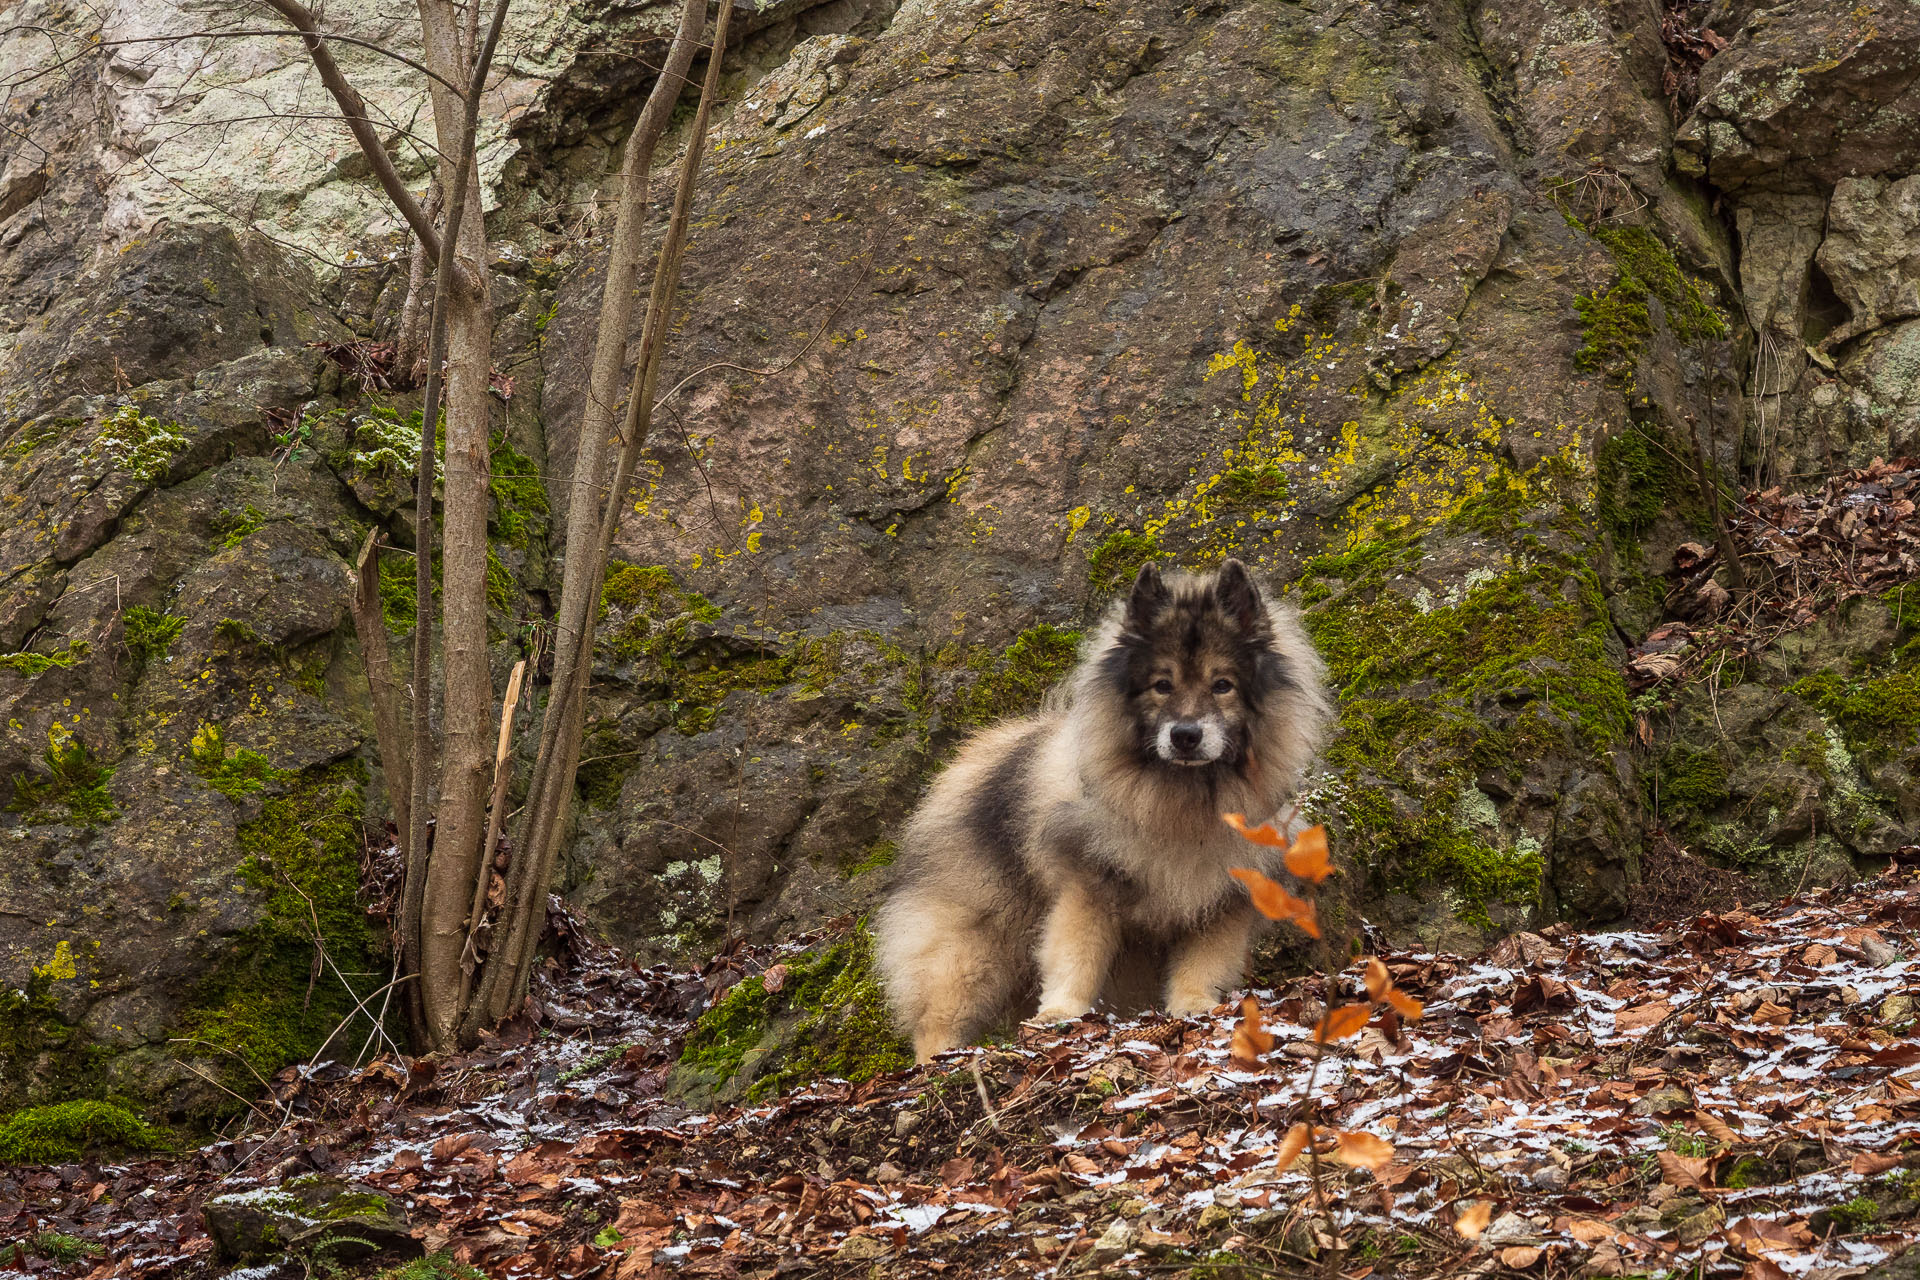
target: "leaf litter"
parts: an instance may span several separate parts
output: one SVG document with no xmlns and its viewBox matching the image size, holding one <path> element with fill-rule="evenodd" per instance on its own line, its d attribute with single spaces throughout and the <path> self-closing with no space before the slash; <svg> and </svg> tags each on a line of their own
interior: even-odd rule
<svg viewBox="0 0 1920 1280">
<path fill-rule="evenodd" d="M 698 972 L 636 968 L 583 943 L 539 974 L 529 1010 L 472 1054 L 282 1072 L 249 1133 L 167 1159 L 0 1170 L 0 1242 L 63 1233 L 99 1251 L 70 1261 L 0 1250 L 0 1275 L 123 1277 L 303 1276 L 302 1264 L 237 1270 L 216 1260 L 200 1209 L 210 1196 L 266 1188 L 310 1170 L 358 1180 L 402 1198 L 423 1251 L 446 1253 L 493 1277 L 1018 1276 L 1113 1274 L 1612 1277 L 1668 1274 L 1765 1280 L 1847 1280 L 1905 1250 L 1920 1223 L 1919 875 L 1898 865 L 1870 882 L 1632 931 L 1520 933 L 1475 958 L 1397 950 L 1252 995 L 1200 1019 L 1090 1017 L 859 1084 L 828 1081 L 760 1105 L 694 1114 L 662 1091 L 691 1019 L 744 973 L 774 970 L 794 948 L 741 949 Z"/>
</svg>

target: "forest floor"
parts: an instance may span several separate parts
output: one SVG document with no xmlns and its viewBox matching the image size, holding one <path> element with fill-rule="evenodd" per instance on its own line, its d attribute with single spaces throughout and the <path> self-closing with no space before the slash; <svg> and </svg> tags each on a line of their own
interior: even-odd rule
<svg viewBox="0 0 1920 1280">
<path fill-rule="evenodd" d="M 682 1035 L 714 986 L 697 973 L 637 969 L 590 947 L 541 975 L 535 1010 L 471 1056 L 284 1072 L 250 1133 L 160 1160 L 0 1171 L 0 1277 L 168 1277 L 357 1275 L 538 1277 L 1027 1276 L 1092 1273 L 1207 1276 L 1740 1277 L 1749 1280 L 1909 1277 L 1920 1254 L 1892 1263 L 1920 1232 L 1920 872 L 1897 864 L 1874 881 L 1638 931 L 1520 933 L 1475 959 L 1412 952 L 1382 955 L 1395 984 L 1426 1005 L 1417 1023 L 1384 1014 L 1313 1062 L 1322 978 L 1258 993 L 1255 1019 L 1227 1006 L 1198 1021 L 1088 1019 L 860 1084 L 826 1083 L 759 1105 L 694 1115 L 661 1092 Z M 316 1172 L 367 1183 L 406 1204 L 415 1251 L 351 1261 L 352 1240 L 320 1237 L 280 1264 L 239 1269 L 218 1259 L 203 1204 Z M 1334 1151 L 1281 1168 L 1278 1153 L 1312 1085 L 1322 1125 L 1368 1136 L 1351 1168 Z M 772 947 L 729 961 L 754 973 L 780 960 Z M 1359 964 L 1338 979 L 1337 1003 L 1361 990 Z"/>
</svg>

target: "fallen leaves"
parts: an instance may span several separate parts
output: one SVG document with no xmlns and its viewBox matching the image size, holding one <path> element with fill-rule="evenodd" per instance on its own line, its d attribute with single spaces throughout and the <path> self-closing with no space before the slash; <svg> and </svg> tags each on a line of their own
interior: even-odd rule
<svg viewBox="0 0 1920 1280">
<path fill-rule="evenodd" d="M 1273 1049 L 1276 1037 L 1262 1029 L 1259 1002 L 1250 996 L 1242 999 L 1240 1020 L 1236 1025 L 1231 1039 L 1229 1059 L 1233 1065 L 1245 1070 L 1255 1069 L 1262 1057 Z"/>
</svg>

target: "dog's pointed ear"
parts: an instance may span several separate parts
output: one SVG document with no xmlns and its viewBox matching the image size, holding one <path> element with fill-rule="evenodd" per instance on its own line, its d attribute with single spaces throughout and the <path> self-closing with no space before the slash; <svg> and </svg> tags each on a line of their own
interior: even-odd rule
<svg viewBox="0 0 1920 1280">
<path fill-rule="evenodd" d="M 1150 629 L 1154 620 L 1172 597 L 1156 565 L 1149 561 L 1139 569 L 1131 589 L 1126 614 L 1126 624 L 1129 630 L 1143 634 Z"/>
<path fill-rule="evenodd" d="M 1264 609 L 1259 588 L 1244 565 L 1236 559 L 1228 559 L 1219 567 L 1214 586 L 1214 594 L 1220 608 L 1242 631 L 1255 631 L 1263 618 Z"/>
</svg>

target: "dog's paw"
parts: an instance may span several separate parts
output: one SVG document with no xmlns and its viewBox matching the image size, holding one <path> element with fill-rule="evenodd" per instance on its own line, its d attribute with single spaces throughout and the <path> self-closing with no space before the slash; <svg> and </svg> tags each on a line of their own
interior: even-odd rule
<svg viewBox="0 0 1920 1280">
<path fill-rule="evenodd" d="M 1090 1007 L 1057 1002 L 1041 1007 L 1030 1021 L 1046 1024 L 1050 1024 L 1074 1021 L 1088 1012 Z"/>
<path fill-rule="evenodd" d="M 1170 991 L 1165 1008 L 1170 1016 L 1183 1018 L 1198 1017 L 1208 1013 L 1220 1002 L 1212 991 Z"/>
</svg>

